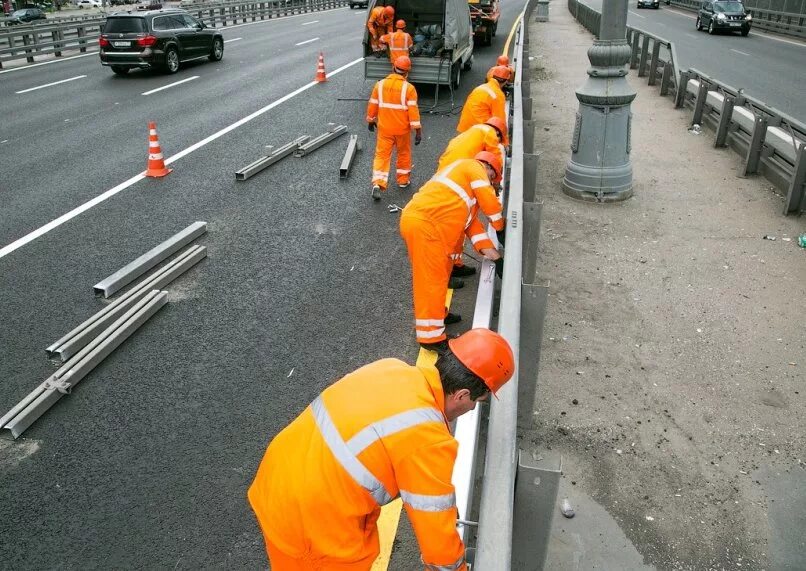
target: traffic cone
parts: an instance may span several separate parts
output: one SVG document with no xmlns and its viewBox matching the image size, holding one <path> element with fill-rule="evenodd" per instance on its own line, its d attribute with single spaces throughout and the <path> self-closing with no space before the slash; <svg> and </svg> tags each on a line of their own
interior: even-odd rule
<svg viewBox="0 0 806 571">
<path fill-rule="evenodd" d="M 318 82 L 326 82 L 327 80 L 324 63 L 324 58 L 322 52 L 319 53 L 316 75 L 315 79 L 317 83 Z"/>
<path fill-rule="evenodd" d="M 155 178 L 164 177 L 173 170 L 166 168 L 163 156 L 158 139 L 155 122 L 149 122 L 149 150 L 147 168 L 145 176 Z"/>
</svg>

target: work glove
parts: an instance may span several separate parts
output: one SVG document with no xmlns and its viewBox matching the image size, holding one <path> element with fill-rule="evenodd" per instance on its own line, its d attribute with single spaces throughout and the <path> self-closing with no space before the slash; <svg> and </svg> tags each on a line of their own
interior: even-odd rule
<svg viewBox="0 0 806 571">
<path fill-rule="evenodd" d="M 376 127 L 376 124 L 373 122 L 369 122 L 368 125 L 368 129 L 370 132 L 374 132 Z"/>
<path fill-rule="evenodd" d="M 497 238 L 500 245 L 504 246 L 505 244 L 505 238 L 506 230 L 504 229 L 505 230 L 496 231 Z"/>
<path fill-rule="evenodd" d="M 502 279 L 503 277 L 504 258 L 502 257 L 494 261 L 495 267 L 495 272 L 498 277 Z"/>
<path fill-rule="evenodd" d="M 422 138 L 422 134 L 420 130 L 417 130 L 415 134 L 415 146 L 419 145 L 421 142 Z"/>
</svg>

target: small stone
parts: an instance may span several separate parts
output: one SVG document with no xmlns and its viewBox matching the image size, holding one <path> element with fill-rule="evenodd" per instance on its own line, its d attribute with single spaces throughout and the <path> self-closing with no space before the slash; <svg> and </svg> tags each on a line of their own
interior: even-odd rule
<svg viewBox="0 0 806 571">
<path fill-rule="evenodd" d="M 647 519 L 645 520 L 652 522 L 650 521 L 654 521 L 654 517 L 648 515 L 644 517 Z"/>
<path fill-rule="evenodd" d="M 578 399 L 573 399 L 572 402 L 573 405 L 578 405 Z"/>
</svg>

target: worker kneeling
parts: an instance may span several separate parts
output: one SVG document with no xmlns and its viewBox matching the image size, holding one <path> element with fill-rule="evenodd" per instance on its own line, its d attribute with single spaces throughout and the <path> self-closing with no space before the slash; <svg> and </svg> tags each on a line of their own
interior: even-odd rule
<svg viewBox="0 0 806 571">
<path fill-rule="evenodd" d="M 408 56 L 400 56 L 395 60 L 394 72 L 375 84 L 368 104 L 366 120 L 370 131 L 377 129 L 376 151 L 373 163 L 372 186 L 371 197 L 378 201 L 387 187 L 393 149 L 397 148 L 396 167 L 396 182 L 400 189 L 409 187 L 412 165 L 410 133 L 415 130 L 415 145 L 419 145 L 422 138 L 422 131 L 418 106 L 416 89 L 406 79 L 412 63 Z"/>
<path fill-rule="evenodd" d="M 406 243 L 412 270 L 413 298 L 416 337 L 421 346 L 439 352 L 447 348 L 445 326 L 462 320 L 459 315 L 447 312 L 445 302 L 456 246 L 467 235 L 475 249 L 487 258 L 496 262 L 496 268 L 500 275 L 503 262 L 500 254 L 477 217 L 479 206 L 497 232 L 503 230 L 505 223 L 501 206 L 491 182 L 501 177 L 502 166 L 500 157 L 483 150 L 472 159 L 458 160 L 439 170 L 412 198 L 402 212 L 400 226 L 401 235 Z"/>
<path fill-rule="evenodd" d="M 324 390 L 305 411 L 271 441 L 247 495 L 263 531 L 272 570 L 279 571 L 304 570 L 369 570 L 380 551 L 377 524 L 381 506 L 401 496 L 419 543 L 422 559 L 427 569 L 465 570 L 465 548 L 456 530 L 457 516 L 454 487 L 451 482 L 458 446 L 448 424 L 493 394 L 513 376 L 515 364 L 512 351 L 506 340 L 495 332 L 480 327 L 452 340 L 434 365 L 411 366 L 397 359 L 382 359 L 358 369 Z"/>
</svg>

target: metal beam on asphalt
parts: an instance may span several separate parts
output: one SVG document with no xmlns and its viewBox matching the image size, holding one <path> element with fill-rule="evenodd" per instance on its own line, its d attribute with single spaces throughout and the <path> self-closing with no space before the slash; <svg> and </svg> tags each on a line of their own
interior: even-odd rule
<svg viewBox="0 0 806 571">
<path fill-rule="evenodd" d="M 206 256 L 206 248 L 198 245 L 190 247 L 173 260 L 127 292 L 117 300 L 92 316 L 58 340 L 45 349 L 50 357 L 58 357 L 64 362 L 89 343 L 106 326 L 135 303 L 150 290 L 162 288 Z"/>
<path fill-rule="evenodd" d="M 93 288 L 97 294 L 101 294 L 106 298 L 112 295 L 173 254 L 203 234 L 207 232 L 207 223 L 203 221 L 197 221 L 136 259 L 95 285 Z"/>
<path fill-rule="evenodd" d="M 302 157 L 344 134 L 347 132 L 347 125 L 339 125 L 334 127 L 325 133 L 300 146 L 293 154 L 297 157 Z"/>
<path fill-rule="evenodd" d="M 307 142 L 310 138 L 309 136 L 303 136 L 291 142 L 278 148 L 269 155 L 260 158 L 235 173 L 235 179 L 241 181 L 246 180 L 289 155 L 293 153 L 303 144 Z"/>
<path fill-rule="evenodd" d="M 357 135 L 351 135 L 348 144 L 344 157 L 340 166 L 339 173 L 340 179 L 346 179 L 348 176 L 354 159 L 358 150 L 360 150 L 360 146 Z"/>
<path fill-rule="evenodd" d="M 146 321 L 167 303 L 167 292 L 156 290 L 150 292 L 77 354 L 0 419 L 0 429 L 8 429 L 16 440 L 24 431 L 65 394 L 69 394 L 73 387 Z"/>
</svg>

